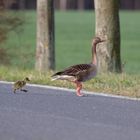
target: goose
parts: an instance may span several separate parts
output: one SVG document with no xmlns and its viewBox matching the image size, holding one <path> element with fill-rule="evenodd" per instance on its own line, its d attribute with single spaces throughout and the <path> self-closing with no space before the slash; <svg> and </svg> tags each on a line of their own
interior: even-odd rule
<svg viewBox="0 0 140 140">
<path fill-rule="evenodd" d="M 28 92 L 26 91 L 28 90 L 22 89 L 26 84 L 29 80 L 30 81 L 31 80 L 27 77 L 22 80 L 16 81 L 13 85 L 13 91 L 15 94 L 17 89 L 18 91 L 20 88 L 20 91 Z"/>
<path fill-rule="evenodd" d="M 52 77 L 52 81 L 55 80 L 66 80 L 72 82 L 76 84 L 76 92 L 77 96 L 83 96 L 85 95 L 80 92 L 82 88 L 82 82 L 84 82 L 93 78 L 97 75 L 97 59 L 96 48 L 97 44 L 106 41 L 104 40 L 99 37 L 94 37 L 92 43 L 92 62 L 88 64 L 79 64 L 71 66 L 63 70 L 53 74 L 51 77 Z"/>
</svg>

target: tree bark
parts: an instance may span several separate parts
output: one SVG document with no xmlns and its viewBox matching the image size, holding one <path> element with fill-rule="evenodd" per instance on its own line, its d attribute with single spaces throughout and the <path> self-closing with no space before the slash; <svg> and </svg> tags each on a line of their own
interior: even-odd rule
<svg viewBox="0 0 140 140">
<path fill-rule="evenodd" d="M 77 3 L 78 10 L 84 10 L 85 0 L 78 0 Z"/>
<path fill-rule="evenodd" d="M 121 72 L 122 70 L 121 65 L 120 46 L 120 32 L 119 13 L 119 0 L 94 0 L 95 7 L 96 25 L 96 35 L 104 38 L 105 37 L 107 41 L 105 43 L 101 43 L 97 48 L 98 58 L 98 70 L 101 72 L 109 72 L 107 71 L 116 72 Z"/>
<path fill-rule="evenodd" d="M 64 12 L 67 8 L 67 0 L 60 0 L 60 10 L 64 10 Z"/>
<path fill-rule="evenodd" d="M 4 2 L 3 0 L 0 0 L 0 12 L 4 10 L 5 7 Z"/>
<path fill-rule="evenodd" d="M 25 0 L 19 0 L 19 8 L 20 10 L 24 10 L 26 6 L 25 5 Z"/>
<path fill-rule="evenodd" d="M 36 57 L 36 64 L 35 66 L 36 70 L 41 72 L 49 70 L 54 70 L 55 68 L 55 58 L 54 41 L 54 9 L 53 0 L 38 0 L 37 3 L 37 40 Z"/>
</svg>

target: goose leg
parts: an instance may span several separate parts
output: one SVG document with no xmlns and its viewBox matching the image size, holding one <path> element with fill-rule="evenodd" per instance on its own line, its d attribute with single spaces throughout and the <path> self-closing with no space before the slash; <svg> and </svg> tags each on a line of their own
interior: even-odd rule
<svg viewBox="0 0 140 140">
<path fill-rule="evenodd" d="M 83 93 L 82 95 L 80 91 L 82 88 L 82 84 L 81 83 L 76 81 L 75 84 L 76 82 L 76 88 L 77 86 L 76 91 L 77 96 L 83 96 Z"/>
</svg>

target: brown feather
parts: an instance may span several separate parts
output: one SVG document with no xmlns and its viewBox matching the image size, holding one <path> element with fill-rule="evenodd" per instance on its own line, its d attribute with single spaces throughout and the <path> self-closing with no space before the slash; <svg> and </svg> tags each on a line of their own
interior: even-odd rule
<svg viewBox="0 0 140 140">
<path fill-rule="evenodd" d="M 81 64 L 77 65 L 74 65 L 70 67 L 69 67 L 66 69 L 62 71 L 56 73 L 52 76 L 60 75 L 63 75 L 76 76 L 79 72 L 84 71 L 90 68 L 92 66 L 89 64 Z"/>
<path fill-rule="evenodd" d="M 75 77 L 77 81 L 86 81 L 86 77 L 88 80 L 88 77 L 92 71 L 96 71 L 96 66 L 95 66 L 92 64 L 77 64 L 79 65 L 74 65 L 70 67 L 69 67 L 66 69 L 62 71 L 58 72 L 51 76 L 54 77 L 60 75 L 60 76 L 64 75 L 73 76 Z"/>
</svg>

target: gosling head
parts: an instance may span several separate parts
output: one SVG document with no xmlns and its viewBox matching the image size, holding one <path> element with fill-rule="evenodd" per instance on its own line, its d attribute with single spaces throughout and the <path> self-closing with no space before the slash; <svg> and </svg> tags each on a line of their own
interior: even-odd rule
<svg viewBox="0 0 140 140">
<path fill-rule="evenodd" d="M 27 77 L 26 76 L 25 81 L 29 81 L 31 80 Z"/>
</svg>

